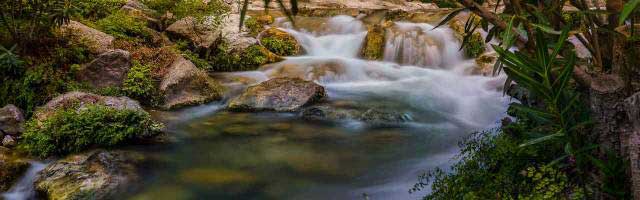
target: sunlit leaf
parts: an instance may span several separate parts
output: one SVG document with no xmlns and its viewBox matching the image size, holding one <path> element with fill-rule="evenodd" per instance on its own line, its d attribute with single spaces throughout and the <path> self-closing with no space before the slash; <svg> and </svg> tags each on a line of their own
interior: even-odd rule
<svg viewBox="0 0 640 200">
<path fill-rule="evenodd" d="M 619 17 L 619 25 L 625 24 L 623 23 L 636 8 L 640 2 L 640 0 L 629 0 L 623 7 L 623 9 Z"/>
</svg>

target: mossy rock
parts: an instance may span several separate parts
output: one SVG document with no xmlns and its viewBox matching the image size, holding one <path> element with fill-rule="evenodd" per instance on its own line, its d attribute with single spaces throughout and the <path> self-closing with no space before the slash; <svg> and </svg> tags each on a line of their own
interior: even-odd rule
<svg viewBox="0 0 640 200">
<path fill-rule="evenodd" d="M 468 39 L 467 43 L 464 47 L 464 52 L 467 57 L 471 58 L 475 58 L 479 56 L 484 53 L 486 49 L 485 47 L 486 45 L 482 36 L 479 31 L 474 31 Z M 462 42 L 467 33 L 465 33 L 464 26 L 466 19 L 461 18 L 456 18 L 452 19 L 449 23 L 449 27 L 454 31 L 456 37 Z M 480 23 L 478 20 L 473 23 Z"/>
<path fill-rule="evenodd" d="M 301 53 L 301 46 L 293 36 L 286 32 L 276 28 L 269 28 L 260 34 L 259 38 L 261 45 L 268 49 L 270 51 L 280 56 L 290 56 L 297 55 Z"/>
<path fill-rule="evenodd" d="M 9 190 L 14 183 L 22 176 L 29 166 L 29 163 L 24 160 L 17 158 L 10 153 L 8 149 L 0 147 L 0 193 Z"/>
<path fill-rule="evenodd" d="M 247 29 L 248 29 L 250 34 L 253 36 L 257 36 L 264 28 L 267 25 L 273 24 L 275 21 L 274 17 L 270 15 L 261 15 L 249 18 L 248 18 L 244 24 Z"/>
<path fill-rule="evenodd" d="M 212 68 L 214 71 L 221 72 L 244 71 L 256 70 L 261 66 L 267 64 L 278 62 L 283 60 L 282 56 L 277 55 L 266 48 L 260 45 L 252 45 L 245 49 L 239 50 L 228 50 L 224 43 L 218 47 L 219 53 L 209 59 L 213 63 Z"/>
<path fill-rule="evenodd" d="M 367 36 L 365 37 L 365 41 L 362 50 L 362 55 L 365 59 L 374 60 L 379 60 L 383 59 L 384 54 L 385 42 L 385 29 L 380 24 L 376 24 L 369 27 L 368 30 Z"/>
</svg>

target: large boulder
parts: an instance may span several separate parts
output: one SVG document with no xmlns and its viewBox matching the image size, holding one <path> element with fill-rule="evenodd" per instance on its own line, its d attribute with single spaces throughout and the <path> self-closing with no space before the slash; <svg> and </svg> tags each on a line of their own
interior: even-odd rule
<svg viewBox="0 0 640 200">
<path fill-rule="evenodd" d="M 291 56 L 301 54 L 302 48 L 294 36 L 280 29 L 276 28 L 270 28 L 259 34 L 260 44 L 266 48 L 270 51 L 280 56 Z"/>
<path fill-rule="evenodd" d="M 123 50 L 117 49 L 115 50 L 110 50 L 99 55 L 96 59 L 85 65 L 78 71 L 77 76 L 78 80 L 86 82 L 97 88 L 114 87 L 118 87 L 122 85 L 124 80 L 127 76 L 127 74 L 131 66 L 131 54 Z"/>
<path fill-rule="evenodd" d="M 179 20 L 172 24 L 165 30 L 169 35 L 174 37 L 187 39 L 189 40 L 198 47 L 205 48 L 209 48 L 213 47 L 218 40 L 221 34 L 220 30 L 215 29 L 211 26 L 201 22 L 195 18 L 191 17 L 186 17 Z"/>
<path fill-rule="evenodd" d="M 61 26 L 61 32 L 63 36 L 68 38 L 72 41 L 77 44 L 81 44 L 86 45 L 89 51 L 95 54 L 98 54 L 106 52 L 112 48 L 113 42 L 115 39 L 114 37 L 98 30 L 94 29 L 79 22 L 75 21 L 71 21 Z"/>
<path fill-rule="evenodd" d="M 195 105 L 221 99 L 223 91 L 223 89 L 221 85 L 210 77 L 208 75 L 204 70 L 199 69 L 190 61 L 182 57 L 178 57 L 170 66 L 159 87 L 164 96 L 164 102 L 161 107 L 164 109 L 172 109 L 190 105 Z"/>
<path fill-rule="evenodd" d="M 325 89 L 321 86 L 313 82 L 297 78 L 275 78 L 247 88 L 244 93 L 230 102 L 228 108 L 229 110 L 238 111 L 267 111 L 290 112 L 296 111 L 304 106 L 323 101 L 327 96 Z"/>
<path fill-rule="evenodd" d="M 79 105 L 80 109 L 84 105 L 97 104 L 102 105 L 120 110 L 129 109 L 131 110 L 144 111 L 138 101 L 136 101 L 127 97 L 121 97 L 103 96 L 89 93 L 74 91 L 73 92 L 69 92 L 59 96 L 53 99 L 43 106 L 39 108 L 34 115 L 34 118 L 41 121 L 54 114 L 55 111 L 61 109 L 67 109 L 72 108 Z"/>
<path fill-rule="evenodd" d="M 4 192 L 11 188 L 12 185 L 22 176 L 29 166 L 29 163 L 23 159 L 19 159 L 12 155 L 8 149 L 0 147 L 0 192 Z"/>
<path fill-rule="evenodd" d="M 14 136 L 18 135 L 24 131 L 24 124 L 25 120 L 23 112 L 17 107 L 11 104 L 10 104 L 0 109 L 0 137 L 3 137 L 3 134 L 14 135 Z"/>
<path fill-rule="evenodd" d="M 237 28 L 240 26 L 240 16 L 237 14 L 231 14 L 225 18 L 223 22 L 223 26 L 221 28 L 221 34 L 224 39 L 228 44 L 231 49 L 228 50 L 233 51 L 242 52 L 249 47 L 258 43 L 258 40 L 250 35 L 246 28 L 241 29 Z"/>
<path fill-rule="evenodd" d="M 143 157 L 137 153 L 121 151 L 114 151 L 97 150 L 89 152 L 70 156 L 51 164 L 38 174 L 34 183 L 37 193 L 44 198 L 54 200 L 89 199 L 114 199 L 123 193 L 131 189 L 140 178 L 137 172 L 136 164 L 142 161 Z"/>
</svg>

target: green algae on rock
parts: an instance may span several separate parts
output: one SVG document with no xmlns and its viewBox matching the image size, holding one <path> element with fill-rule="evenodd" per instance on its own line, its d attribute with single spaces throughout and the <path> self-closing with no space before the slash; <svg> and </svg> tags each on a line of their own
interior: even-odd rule
<svg viewBox="0 0 640 200">
<path fill-rule="evenodd" d="M 140 178 L 137 172 L 136 164 L 144 161 L 142 155 L 134 152 L 120 151 L 95 150 L 90 152 L 69 156 L 53 163 L 40 172 L 34 183 L 36 191 L 48 199 L 53 200 L 99 199 L 113 199 L 131 189 Z"/>
<path fill-rule="evenodd" d="M 260 33 L 259 38 L 261 45 L 268 49 L 270 51 L 280 56 L 289 56 L 298 55 L 301 51 L 301 46 L 293 36 L 286 32 L 277 28 L 270 28 Z"/>
<path fill-rule="evenodd" d="M 14 157 L 8 149 L 0 147 L 0 192 L 7 191 L 23 174 L 27 169 L 29 167 L 29 163 L 24 160 Z"/>
<path fill-rule="evenodd" d="M 385 41 L 385 30 L 383 26 L 379 24 L 376 24 L 369 27 L 362 50 L 362 55 L 365 59 L 374 60 L 382 60 L 384 55 Z"/>
</svg>

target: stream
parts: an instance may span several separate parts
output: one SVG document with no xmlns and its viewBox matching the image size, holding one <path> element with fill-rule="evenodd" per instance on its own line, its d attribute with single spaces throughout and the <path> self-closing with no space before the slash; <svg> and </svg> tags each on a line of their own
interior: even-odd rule
<svg viewBox="0 0 640 200">
<path fill-rule="evenodd" d="M 144 166 L 142 187 L 129 194 L 123 194 L 123 199 L 305 199 L 419 199 L 430 191 L 426 190 L 415 193 L 408 192 L 418 180 L 418 176 L 427 170 L 451 165 L 458 150 L 457 145 L 462 138 L 474 132 L 496 127 L 498 120 L 504 117 L 509 99 L 501 93 L 505 76 L 490 77 L 470 75 L 469 70 L 475 66 L 474 60 L 464 58 L 459 49 L 460 45 L 450 29 L 445 27 L 434 29 L 432 24 L 397 22 L 387 29 L 383 61 L 362 60 L 358 56 L 367 33 L 366 25 L 360 20 L 346 16 L 310 19 L 308 23 L 300 22 L 294 29 L 290 22 L 279 20 L 277 26 L 293 35 L 305 50 L 305 55 L 289 57 L 284 61 L 262 67 L 257 71 L 214 74 L 230 88 L 225 101 L 208 104 L 171 112 L 152 111 L 153 116 L 168 123 L 168 130 L 174 141 L 170 144 L 130 147 L 141 152 L 154 161 Z M 347 109 L 365 112 L 373 109 L 386 113 L 399 113 L 404 121 L 391 123 L 370 123 L 354 118 L 345 118 L 338 120 L 306 120 L 297 113 L 233 113 L 224 111 L 224 103 L 250 85 L 276 77 L 301 77 L 326 87 L 329 96 L 328 103 L 322 104 L 334 110 Z"/>
</svg>

